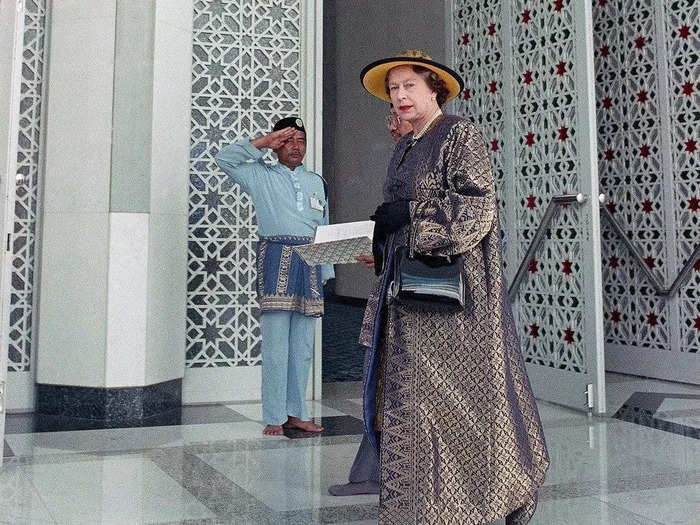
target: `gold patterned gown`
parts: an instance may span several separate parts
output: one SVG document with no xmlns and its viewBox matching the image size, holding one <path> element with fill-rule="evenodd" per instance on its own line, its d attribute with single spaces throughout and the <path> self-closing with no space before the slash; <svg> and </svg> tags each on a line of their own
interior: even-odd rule
<svg viewBox="0 0 700 525">
<path fill-rule="evenodd" d="M 538 489 L 544 480 L 549 461 L 539 416 L 519 347 L 503 275 L 494 181 L 487 150 L 478 129 L 470 122 L 453 116 L 445 116 L 406 154 L 410 134 L 395 147 L 384 188 L 384 200 L 410 200 L 411 222 L 390 239 L 392 246 L 409 244 L 416 253 L 436 255 L 463 254 L 470 307 L 458 312 L 435 312 L 395 303 L 385 305 L 386 272 L 380 276 L 369 298 L 359 342 L 370 347 L 365 376 L 365 426 L 370 430 L 381 420 L 380 444 L 381 482 L 379 517 L 380 525 L 435 524 L 484 524 L 505 517 L 508 525 L 526 524 L 535 510 Z M 378 389 L 382 402 L 375 403 Z"/>
</svg>

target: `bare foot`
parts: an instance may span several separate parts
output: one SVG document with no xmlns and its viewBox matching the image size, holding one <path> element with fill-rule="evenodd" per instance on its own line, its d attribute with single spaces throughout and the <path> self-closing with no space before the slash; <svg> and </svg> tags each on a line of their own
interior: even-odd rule
<svg viewBox="0 0 700 525">
<path fill-rule="evenodd" d="M 264 428 L 263 433 L 264 435 L 273 436 L 282 436 L 283 434 L 283 430 L 282 426 L 278 425 L 268 425 Z"/>
<path fill-rule="evenodd" d="M 304 431 L 309 432 L 319 433 L 323 431 L 323 427 L 317 425 L 310 421 L 303 421 L 296 417 L 289 416 L 285 426 L 296 428 Z"/>
</svg>

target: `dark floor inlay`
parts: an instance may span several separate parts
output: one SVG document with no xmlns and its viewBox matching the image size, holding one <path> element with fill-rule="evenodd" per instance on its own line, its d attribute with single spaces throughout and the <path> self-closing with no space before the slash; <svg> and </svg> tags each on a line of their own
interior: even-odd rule
<svg viewBox="0 0 700 525">
<path fill-rule="evenodd" d="M 695 439 L 700 439 L 700 428 L 663 420 L 657 414 L 658 409 L 666 399 L 689 399 L 700 400 L 700 395 L 688 394 L 640 392 L 635 392 L 622 406 L 614 415 L 613 417 L 621 420 L 664 431 Z"/>
<path fill-rule="evenodd" d="M 208 424 L 223 423 L 231 423 L 235 422 L 248 421 L 249 419 L 225 406 L 219 405 L 194 405 L 190 406 L 183 406 L 181 410 L 182 425 Z"/>
<path fill-rule="evenodd" d="M 12 457 L 14 457 L 14 454 L 12 450 L 6 441 L 4 441 L 4 446 L 3 457 L 7 458 Z"/>
<path fill-rule="evenodd" d="M 309 438 L 321 436 L 359 435 L 363 433 L 363 423 L 360 419 L 350 416 L 340 416 L 324 417 L 320 419 L 316 418 L 313 420 L 325 428 L 321 434 L 317 433 L 307 432 L 301 430 L 285 427 L 284 432 L 285 436 L 292 439 L 305 438 Z"/>
</svg>

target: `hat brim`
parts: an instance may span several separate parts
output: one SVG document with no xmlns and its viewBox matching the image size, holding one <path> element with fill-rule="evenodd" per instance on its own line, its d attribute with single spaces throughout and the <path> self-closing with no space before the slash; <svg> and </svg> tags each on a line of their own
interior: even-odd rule
<svg viewBox="0 0 700 525">
<path fill-rule="evenodd" d="M 392 57 L 379 60 L 372 63 L 363 68 L 360 76 L 362 84 L 367 91 L 374 96 L 387 102 L 391 102 L 391 98 L 386 91 L 385 82 L 386 76 L 390 69 L 398 66 L 407 65 L 415 65 L 424 67 L 436 73 L 446 83 L 448 91 L 447 101 L 451 100 L 457 97 L 463 88 L 463 81 L 459 75 L 451 69 L 437 62 L 428 59 L 408 57 Z"/>
</svg>

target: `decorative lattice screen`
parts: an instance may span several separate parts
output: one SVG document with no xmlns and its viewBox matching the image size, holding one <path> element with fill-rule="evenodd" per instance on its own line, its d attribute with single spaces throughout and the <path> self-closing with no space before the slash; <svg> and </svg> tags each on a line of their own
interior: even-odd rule
<svg viewBox="0 0 700 525">
<path fill-rule="evenodd" d="M 578 137 L 577 81 L 575 64 L 576 32 L 573 3 L 569 1 L 454 1 L 455 65 L 467 85 L 457 106 L 458 113 L 476 122 L 482 130 L 491 149 L 499 200 L 499 210 L 508 274 L 511 278 L 525 254 L 551 197 L 582 191 L 581 166 Z M 557 215 L 540 252 L 528 264 L 528 276 L 520 288 L 516 308 L 522 347 L 527 362 L 574 372 L 587 372 L 584 345 L 585 306 L 583 253 L 585 238 L 580 209 L 571 205 Z"/>
<path fill-rule="evenodd" d="M 271 1 L 267 0 L 195 0 L 194 7 L 193 60 L 192 65 L 192 103 L 187 330 L 187 366 L 191 368 L 260 365 L 260 335 L 255 294 L 256 273 L 254 252 L 257 230 L 252 203 L 248 195 L 229 182 L 215 164 L 214 157 L 223 145 L 270 130 L 277 119 L 298 113 L 300 96 L 301 12 L 300 0 Z"/>
<path fill-rule="evenodd" d="M 600 185 L 608 197 L 607 207 L 643 255 L 645 263 L 668 288 L 700 241 L 700 168 L 698 146 L 700 139 L 700 10 L 696 1 L 658 2 L 654 0 L 623 1 L 599 1 L 594 3 L 594 25 Z M 657 296 L 635 261 L 609 228 L 603 228 L 603 254 L 606 342 L 636 353 L 659 350 L 696 354 L 700 348 L 700 264 L 696 264 L 690 280 L 676 297 L 665 299 Z"/>
<path fill-rule="evenodd" d="M 11 372 L 28 372 L 30 367 L 32 343 L 33 295 L 34 290 L 35 252 L 37 210 L 37 192 L 39 184 L 39 151 L 41 132 L 42 89 L 44 65 L 46 9 L 46 0 L 25 0 L 24 40 L 21 89 L 17 173 L 22 176 L 16 187 L 13 256 L 13 268 L 11 282 L 11 295 L 8 368 Z"/>
</svg>

